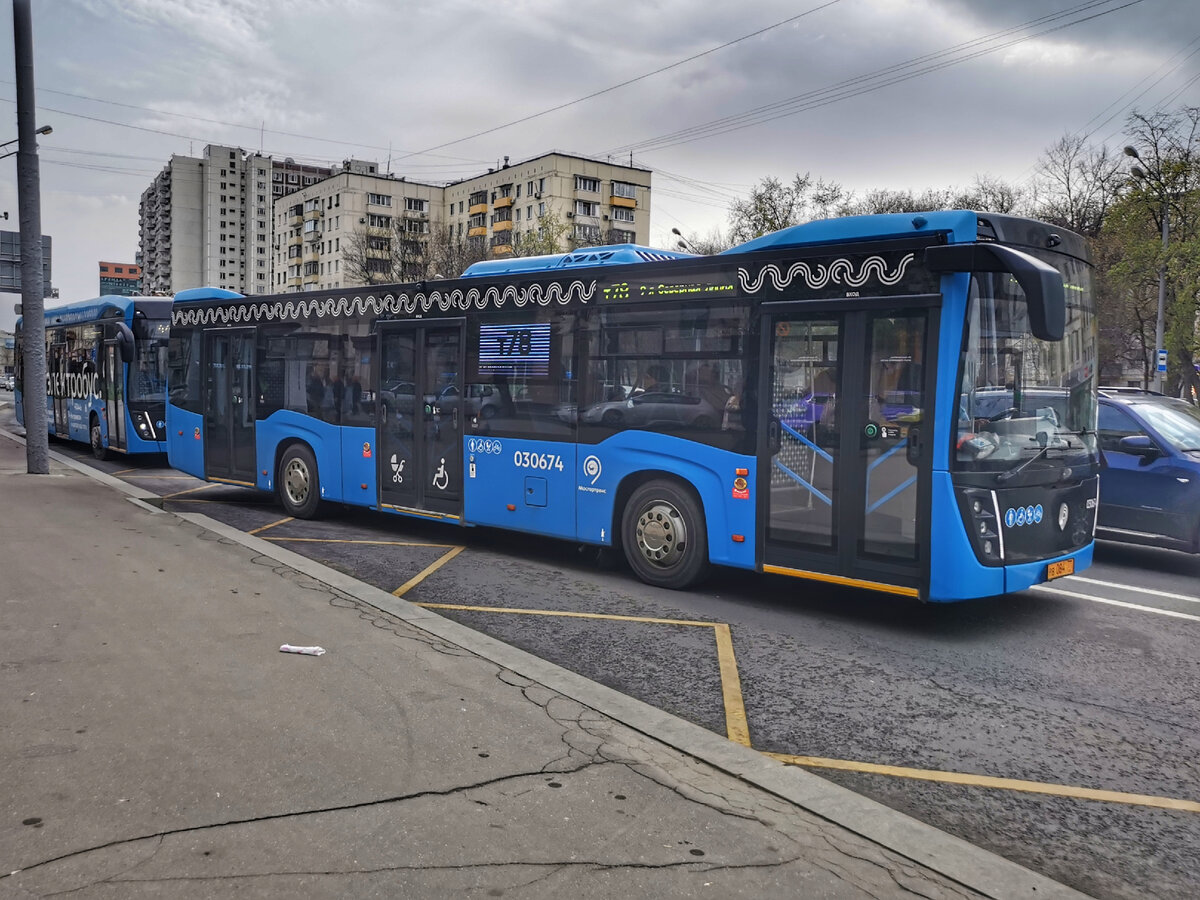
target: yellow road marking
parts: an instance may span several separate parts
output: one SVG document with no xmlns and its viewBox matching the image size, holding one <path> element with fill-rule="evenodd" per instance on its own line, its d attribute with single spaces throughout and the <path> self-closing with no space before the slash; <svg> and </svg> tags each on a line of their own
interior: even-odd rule
<svg viewBox="0 0 1200 900">
<path fill-rule="evenodd" d="M 178 492 L 172 494 L 164 495 L 162 499 L 170 499 L 203 490 L 222 485 L 216 482 L 209 482 L 198 487 Z"/>
<path fill-rule="evenodd" d="M 266 537 L 265 540 L 280 542 L 301 542 L 372 545 L 414 547 L 452 548 L 456 546 L 443 543 L 430 543 L 395 541 L 319 538 L 285 537 Z"/>
<path fill-rule="evenodd" d="M 415 586 L 452 559 L 466 548 L 463 546 L 455 546 L 440 558 L 417 575 L 392 592 L 394 596 L 401 597 L 410 589 Z"/>
<path fill-rule="evenodd" d="M 730 628 L 728 624 L 720 623 L 713 625 L 717 649 L 726 719 L 727 735 L 730 740 L 747 747 L 751 747 L 748 724 L 746 717 L 738 670 L 733 648 Z"/>
<path fill-rule="evenodd" d="M 713 627 L 715 623 L 707 622 L 611 614 L 514 608 L 431 603 L 413 603 L 415 605 L 431 609 L 448 609 L 464 611 L 489 612 L 552 617 L 578 618 L 656 624 Z"/>
<path fill-rule="evenodd" d="M 288 517 L 283 519 L 282 519 L 249 531 L 248 534 L 252 535 L 256 535 L 271 528 L 294 521 L 295 517 Z"/>
<path fill-rule="evenodd" d="M 726 623 L 572 611 L 562 611 L 431 603 L 414 603 L 422 608 L 584 619 L 711 628 L 715 635 L 726 720 L 727 736 L 731 741 L 750 747 L 749 731 L 730 630 Z"/>
<path fill-rule="evenodd" d="M 1192 812 L 1200 812 L 1200 803 L 1176 798 L 1122 792 L 965 773 L 948 772 L 825 758 L 774 753 L 765 753 L 770 757 L 786 764 L 807 767 L 825 768 L 979 787 L 1026 792 L 1073 798 Z"/>
<path fill-rule="evenodd" d="M 140 471 L 136 469 L 128 469 L 124 470 L 120 470 L 109 474 L 117 476 L 138 471 Z"/>
</svg>

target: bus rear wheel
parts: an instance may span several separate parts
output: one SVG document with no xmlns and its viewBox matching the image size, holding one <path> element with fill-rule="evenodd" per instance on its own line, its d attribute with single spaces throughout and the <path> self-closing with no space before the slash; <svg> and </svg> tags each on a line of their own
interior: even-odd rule
<svg viewBox="0 0 1200 900">
<path fill-rule="evenodd" d="M 300 444 L 292 444 L 284 452 L 280 461 L 277 480 L 278 491 L 283 508 L 291 516 L 304 519 L 315 518 L 320 504 L 320 489 L 318 469 L 314 455 L 308 447 Z"/>
<path fill-rule="evenodd" d="M 104 446 L 103 436 L 100 423 L 98 417 L 92 416 L 89 428 L 91 450 L 95 459 L 102 461 L 108 458 L 108 449 Z"/>
<path fill-rule="evenodd" d="M 670 481 L 655 479 L 635 489 L 624 509 L 622 520 L 622 543 L 627 560 L 637 576 L 647 584 L 670 589 L 680 589 L 698 583 L 708 571 L 707 538 L 702 510 L 690 492 Z"/>
</svg>

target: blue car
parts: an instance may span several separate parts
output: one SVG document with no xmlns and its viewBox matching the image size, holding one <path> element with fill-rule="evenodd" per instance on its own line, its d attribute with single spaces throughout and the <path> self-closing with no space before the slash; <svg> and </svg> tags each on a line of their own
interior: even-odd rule
<svg viewBox="0 0 1200 900">
<path fill-rule="evenodd" d="M 1097 431 L 1105 465 L 1101 473 L 1097 538 L 1200 553 L 1200 410 L 1186 402 L 1141 389 L 1100 389 Z"/>
</svg>

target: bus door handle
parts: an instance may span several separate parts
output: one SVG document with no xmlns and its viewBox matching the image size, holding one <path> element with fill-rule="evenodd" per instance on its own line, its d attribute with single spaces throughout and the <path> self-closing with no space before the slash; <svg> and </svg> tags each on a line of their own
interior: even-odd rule
<svg viewBox="0 0 1200 900">
<path fill-rule="evenodd" d="M 922 450 L 921 431 L 919 427 L 913 426 L 908 431 L 906 448 L 905 453 L 907 462 L 914 467 L 919 465 Z"/>
</svg>

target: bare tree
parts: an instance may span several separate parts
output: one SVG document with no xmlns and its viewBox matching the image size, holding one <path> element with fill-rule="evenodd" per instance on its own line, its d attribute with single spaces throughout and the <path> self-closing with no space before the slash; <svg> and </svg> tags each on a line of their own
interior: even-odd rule
<svg viewBox="0 0 1200 900">
<path fill-rule="evenodd" d="M 1066 135 L 1044 153 L 1038 164 L 1032 190 L 1032 214 L 1039 219 L 1062 226 L 1090 238 L 1098 236 L 1103 229 L 1108 211 L 1118 195 L 1126 176 L 1122 171 L 1122 157 L 1111 152 L 1104 145 L 1098 148 L 1087 145 L 1084 137 Z"/>
<path fill-rule="evenodd" d="M 839 184 L 813 180 L 810 174 L 796 175 L 788 185 L 771 175 L 752 187 L 749 197 L 731 202 L 728 216 L 730 225 L 729 238 L 735 244 L 751 240 L 765 234 L 802 223 L 813 218 L 827 215 L 844 199 L 845 193 Z"/>
</svg>

